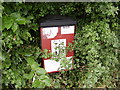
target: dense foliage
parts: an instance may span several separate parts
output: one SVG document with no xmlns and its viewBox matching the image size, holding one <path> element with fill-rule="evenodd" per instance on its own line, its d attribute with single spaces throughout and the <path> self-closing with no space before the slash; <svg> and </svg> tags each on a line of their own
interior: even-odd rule
<svg viewBox="0 0 120 90">
<path fill-rule="evenodd" d="M 31 88 L 35 87 L 39 88 L 52 87 L 56 88 L 63 87 L 67 88 L 74 87 L 82 87 L 86 88 L 91 87 L 117 87 L 120 83 L 119 77 L 120 73 L 119 68 L 120 70 L 120 42 L 119 40 L 120 30 L 118 27 L 118 15 L 119 9 L 118 7 L 119 3 L 101 3 L 103 2 L 91 3 L 84 2 L 78 3 L 57 3 L 3 3 L 0 7 L 3 11 L 2 16 L 2 51 L 3 55 L 2 60 L 2 70 L 3 87 L 18 88 Z M 49 14 L 53 15 L 58 14 L 68 16 L 74 18 L 77 22 L 76 28 L 77 27 L 74 44 L 70 44 L 70 47 L 75 50 L 74 62 L 75 60 L 74 69 L 66 72 L 63 71 L 59 73 L 47 74 L 45 70 L 41 66 L 41 58 L 45 57 L 46 58 L 52 55 L 46 50 L 42 51 L 40 48 L 39 24 L 39 20 L 41 20 L 45 16 Z"/>
</svg>

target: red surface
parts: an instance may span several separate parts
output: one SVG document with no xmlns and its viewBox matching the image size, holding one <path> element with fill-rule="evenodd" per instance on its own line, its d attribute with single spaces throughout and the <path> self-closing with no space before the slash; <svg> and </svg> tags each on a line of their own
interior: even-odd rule
<svg viewBox="0 0 120 90">
<path fill-rule="evenodd" d="M 46 49 L 51 50 L 51 40 L 64 39 L 66 39 L 66 46 L 68 46 L 68 43 L 72 43 L 72 42 L 74 39 L 74 34 L 61 34 L 61 27 L 58 27 L 58 33 L 57 34 L 54 38 L 50 39 L 44 38 L 43 34 L 42 33 L 42 29 L 44 28 L 40 28 L 41 44 L 42 50 Z M 74 51 L 70 52 L 68 52 L 66 56 L 67 57 L 74 56 Z M 44 60 L 48 60 L 44 58 L 43 59 L 43 68 L 44 66 Z M 58 71 L 52 71 L 55 72 L 60 72 Z M 50 72 L 49 72 L 47 73 L 52 73 Z M 66 71 L 66 70 L 65 69 L 65 71 Z"/>
</svg>

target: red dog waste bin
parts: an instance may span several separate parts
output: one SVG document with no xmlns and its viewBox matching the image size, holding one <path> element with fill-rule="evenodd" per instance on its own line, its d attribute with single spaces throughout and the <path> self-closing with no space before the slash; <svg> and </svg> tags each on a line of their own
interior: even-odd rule
<svg viewBox="0 0 120 90">
<path fill-rule="evenodd" d="M 56 15 L 54 16 L 48 16 L 43 19 L 40 24 L 40 32 L 41 42 L 41 46 L 42 50 L 47 49 L 51 51 L 53 53 L 57 54 L 59 53 L 59 49 L 56 49 L 56 46 L 57 48 L 59 44 L 61 46 L 59 47 L 64 47 L 68 46 L 68 43 L 73 43 L 75 33 L 75 29 L 76 21 L 75 21 L 70 18 L 62 16 Z M 59 61 L 52 60 L 51 58 L 45 58 L 41 59 L 43 60 L 43 66 L 48 73 L 54 72 L 58 72 L 61 71 L 60 63 L 60 59 Z M 74 54 L 74 51 L 70 51 L 72 52 L 68 52 L 67 55 L 65 52 L 63 53 L 67 59 L 67 60 L 71 60 L 71 64 L 72 62 L 73 61 L 69 58 L 72 58 Z"/>
</svg>

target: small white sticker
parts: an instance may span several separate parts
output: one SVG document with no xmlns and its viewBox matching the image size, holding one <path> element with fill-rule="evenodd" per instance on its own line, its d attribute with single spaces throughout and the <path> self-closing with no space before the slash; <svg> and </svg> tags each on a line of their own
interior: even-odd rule
<svg viewBox="0 0 120 90">
<path fill-rule="evenodd" d="M 57 35 L 58 31 L 58 27 L 46 27 L 48 28 L 43 28 L 42 32 L 43 30 L 43 37 L 49 39 L 53 38 Z"/>
<path fill-rule="evenodd" d="M 61 34 L 74 34 L 74 26 L 61 26 Z"/>
</svg>

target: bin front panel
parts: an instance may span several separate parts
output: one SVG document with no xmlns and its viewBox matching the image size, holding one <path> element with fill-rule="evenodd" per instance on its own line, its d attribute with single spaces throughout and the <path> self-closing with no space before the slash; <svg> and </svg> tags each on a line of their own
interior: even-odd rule
<svg viewBox="0 0 120 90">
<path fill-rule="evenodd" d="M 71 26 L 66 26 L 52 27 L 48 27 L 40 28 L 41 44 L 42 50 L 47 49 L 51 52 L 57 54 L 59 53 L 59 50 L 54 48 L 58 47 L 59 44 L 61 46 L 59 47 L 64 47 L 68 46 L 68 43 L 73 43 L 74 38 L 74 34 L 75 26 L 73 25 Z M 43 66 L 46 70 L 46 71 L 50 73 L 53 72 L 58 72 L 60 71 L 59 67 L 60 69 L 60 61 L 58 62 L 55 61 L 50 59 L 51 58 L 43 58 Z M 69 59 L 73 57 L 71 56 L 74 56 L 74 51 L 70 51 L 72 52 L 67 52 L 67 54 L 63 53 L 67 58 L 67 60 L 71 60 Z M 70 63 L 72 63 L 71 61 Z"/>
</svg>

